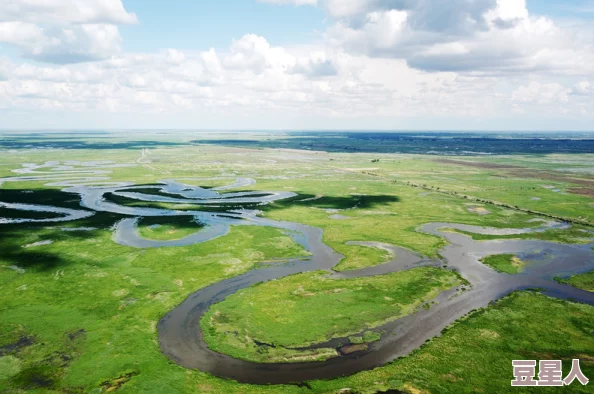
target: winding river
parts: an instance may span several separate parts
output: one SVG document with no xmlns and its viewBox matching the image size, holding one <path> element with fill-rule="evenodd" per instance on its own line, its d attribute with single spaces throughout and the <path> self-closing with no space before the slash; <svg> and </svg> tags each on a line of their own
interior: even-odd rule
<svg viewBox="0 0 594 394">
<path fill-rule="evenodd" d="M 594 270 L 593 245 L 569 245 L 533 240 L 510 240 L 476 241 L 462 234 L 442 230 L 449 228 L 484 234 L 520 233 L 543 231 L 560 223 L 544 223 L 540 228 L 503 230 L 450 223 L 428 223 L 417 230 L 445 238 L 449 244 L 439 252 L 443 260 L 433 260 L 393 245 L 365 242 L 352 243 L 389 250 L 396 257 L 384 264 L 359 270 L 338 273 L 331 269 L 344 257 L 322 242 L 322 229 L 296 223 L 275 221 L 260 217 L 260 212 L 252 207 L 296 196 L 289 192 L 220 192 L 255 184 L 254 180 L 248 178 L 230 179 L 230 185 L 211 189 L 200 188 L 171 179 L 162 180 L 156 185 L 137 186 L 129 182 L 111 182 L 109 175 L 114 168 L 121 166 L 110 162 L 97 162 L 50 162 L 39 164 L 28 163 L 14 172 L 19 175 L 0 179 L 0 183 L 24 181 L 45 181 L 47 186 L 61 187 L 66 192 L 77 193 L 81 198 L 81 210 L 35 205 L 0 203 L 3 207 L 26 211 L 49 212 L 60 216 L 48 219 L 0 219 L 0 223 L 59 222 L 76 220 L 93 215 L 95 211 L 116 213 L 129 216 L 116 224 L 113 237 L 115 242 L 131 247 L 146 248 L 189 245 L 208 241 L 226 234 L 231 226 L 242 225 L 270 226 L 281 229 L 311 253 L 311 258 L 290 260 L 282 264 L 269 265 L 200 289 L 163 317 L 158 324 L 158 337 L 162 352 L 173 361 L 187 368 L 194 368 L 217 376 L 255 384 L 300 382 L 315 379 L 327 379 L 351 374 L 383 365 L 420 347 L 426 340 L 440 335 L 441 331 L 456 320 L 474 310 L 517 290 L 539 287 L 544 294 L 594 305 L 594 294 L 555 281 L 553 277 L 563 277 Z M 302 272 L 325 270 L 329 276 L 338 279 L 380 275 L 421 266 L 438 266 L 457 271 L 472 284 L 463 291 L 452 289 L 442 292 L 429 309 L 420 309 L 411 315 L 392 321 L 374 329 L 382 334 L 381 339 L 369 345 L 368 349 L 318 362 L 262 364 L 236 359 L 210 350 L 203 340 L 199 321 L 211 305 L 248 286 Z M 159 241 L 142 238 L 138 232 L 137 223 L 140 217 L 190 215 L 205 226 L 194 234 L 175 241 Z M 499 273 L 479 262 L 480 258 L 492 254 L 514 254 L 529 263 L 521 274 L 513 275 Z M 139 201 L 175 204 L 194 204 L 217 208 L 217 212 L 134 207 L 120 205 L 106 198 L 107 193 Z M 348 338 L 335 338 L 331 341 L 311 347 L 338 347 L 349 342 Z M 192 178 L 199 181 L 214 178 Z M 243 209 L 246 204 L 253 209 Z"/>
</svg>

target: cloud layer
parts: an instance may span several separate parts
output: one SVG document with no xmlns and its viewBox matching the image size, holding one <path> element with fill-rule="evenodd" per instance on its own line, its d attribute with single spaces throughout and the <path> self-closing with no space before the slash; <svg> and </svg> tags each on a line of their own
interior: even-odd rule
<svg viewBox="0 0 594 394">
<path fill-rule="evenodd" d="M 117 25 L 138 23 L 136 14 L 127 12 L 120 0 L 4 0 L 0 10 L 0 42 L 15 45 L 22 50 L 23 56 L 42 61 L 53 63 L 70 63 L 103 59 L 121 51 L 122 40 Z"/>
<path fill-rule="evenodd" d="M 320 124 L 331 125 L 334 119 L 383 119 L 380 127 L 399 128 L 399 119 L 416 118 L 496 119 L 500 117 L 534 118 L 542 115 L 562 119 L 592 119 L 594 111 L 594 52 L 591 42 L 592 32 L 580 24 L 563 24 L 548 17 L 530 14 L 524 0 L 453 0 L 449 2 L 422 0 L 265 0 L 261 2 L 322 7 L 328 18 L 327 28 L 317 41 L 298 46 L 282 47 L 273 45 L 264 37 L 249 33 L 232 41 L 226 49 L 199 48 L 184 51 L 174 48 L 147 53 L 124 53 L 118 25 L 141 23 L 133 12 L 126 10 L 120 0 L 8 0 L 0 9 L 0 41 L 21 50 L 21 59 L 0 58 L 0 110 L 37 114 L 52 112 L 67 114 L 111 113 L 162 114 L 164 122 L 172 116 L 183 114 L 196 122 L 187 127 L 204 127 L 198 114 L 218 112 L 237 118 L 238 127 L 249 127 L 240 120 L 255 114 L 281 119 L 304 117 L 323 120 Z M 370 121 L 370 129 L 380 124 Z"/>
</svg>

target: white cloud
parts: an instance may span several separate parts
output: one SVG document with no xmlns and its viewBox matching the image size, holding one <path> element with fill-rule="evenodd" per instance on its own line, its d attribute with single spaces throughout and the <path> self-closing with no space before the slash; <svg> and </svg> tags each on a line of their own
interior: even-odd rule
<svg viewBox="0 0 594 394">
<path fill-rule="evenodd" d="M 121 0 L 2 0 L 2 7 L 0 7 L 0 21 L 19 21 L 37 24 L 128 24 L 138 22 L 136 15 L 125 10 Z"/>
<path fill-rule="evenodd" d="M 203 64 L 206 71 L 212 75 L 220 75 L 222 68 L 221 62 L 218 55 L 213 47 L 209 51 L 200 53 L 200 58 Z"/>
<path fill-rule="evenodd" d="M 497 4 L 495 8 L 491 9 L 486 13 L 485 17 L 489 24 L 493 25 L 502 24 L 509 24 L 515 21 L 519 21 L 527 19 L 529 16 L 525 0 L 497 0 Z"/>
<path fill-rule="evenodd" d="M 12 43 L 23 46 L 33 46 L 37 42 L 44 40 L 43 30 L 36 25 L 19 21 L 12 21 L 8 22 L 0 22 L 0 42 L 8 43 Z"/>
<path fill-rule="evenodd" d="M 171 48 L 166 50 L 165 54 L 167 62 L 168 62 L 172 64 L 179 64 L 183 63 L 186 59 L 185 54 L 181 51 L 175 49 L 171 49 Z"/>
<path fill-rule="evenodd" d="M 533 102 L 543 104 L 543 103 L 560 102 L 569 102 L 569 94 L 571 90 L 557 83 L 547 83 L 531 82 L 530 84 L 518 87 L 512 94 L 512 100 L 520 102 Z"/>
<path fill-rule="evenodd" d="M 75 25 L 67 27 L 58 27 L 44 30 L 44 37 L 41 41 L 33 43 L 32 45 L 22 45 L 26 55 L 37 60 L 53 63 L 73 63 L 107 58 L 113 54 L 121 51 L 122 39 L 116 26 L 111 25 L 89 24 L 83 25 Z"/>
<path fill-rule="evenodd" d="M 586 72 L 584 66 L 594 61 L 594 52 L 587 39 L 581 39 L 570 31 L 557 27 L 550 18 L 530 15 L 525 0 L 455 0 L 447 2 L 438 2 L 426 0 L 356 0 L 350 1 L 326 0 L 325 7 L 335 23 L 326 31 L 326 37 L 334 47 L 375 57 L 389 57 L 406 59 L 412 67 L 432 71 L 486 72 L 522 72 L 544 70 L 574 74 Z"/>
<path fill-rule="evenodd" d="M 51 63 L 69 63 L 102 59 L 106 58 L 121 51 L 122 40 L 117 24 L 137 23 L 136 15 L 125 10 L 121 0 L 5 0 L 0 9 L 0 42 L 9 43 L 21 48 L 24 56 Z"/>
<path fill-rule="evenodd" d="M 594 84 L 593 84 L 586 80 L 582 81 L 581 81 L 574 86 L 573 91 L 575 94 L 594 94 Z"/>
<path fill-rule="evenodd" d="M 591 115 L 594 110 L 594 78 L 593 81 L 583 80 L 577 83 L 573 87 L 572 86 L 570 100 L 578 105 L 576 109 L 581 111 L 582 115 Z"/>
<path fill-rule="evenodd" d="M 290 70 L 292 73 L 303 74 L 311 78 L 324 77 L 328 77 L 336 75 L 337 71 L 332 60 L 328 57 L 326 53 L 322 51 L 312 52 L 308 57 L 296 58 L 294 66 Z"/>
<path fill-rule="evenodd" d="M 391 119 L 390 125 L 399 129 L 399 120 L 410 118 L 459 118 L 465 121 L 510 116 L 568 116 L 592 118 L 594 111 L 594 78 L 592 49 L 582 28 L 580 34 L 545 17 L 531 15 L 522 0 L 453 0 L 447 3 L 424 0 L 325 0 L 320 3 L 331 19 L 321 41 L 297 46 L 274 46 L 263 36 L 248 34 L 230 43 L 228 48 L 165 49 L 147 53 L 124 53 L 118 24 L 136 22 L 135 15 L 126 11 L 120 1 L 10 1 L 10 8 L 0 11 L 0 41 L 14 44 L 24 52 L 20 61 L 0 59 L 0 107 L 25 111 L 62 111 L 66 113 L 139 114 L 140 119 L 150 114 L 195 116 L 220 112 L 225 121 L 255 114 L 262 120 L 276 113 L 282 119 L 344 119 L 347 126 L 357 119 Z M 307 1 L 275 1 L 284 4 L 313 4 L 318 2 Z M 30 59 L 50 63 L 42 66 Z"/>
<path fill-rule="evenodd" d="M 378 2 L 370 0 L 353 0 L 349 1 L 339 0 L 326 0 L 325 3 L 326 9 L 331 17 L 338 19 L 351 17 L 357 15 L 363 14 L 370 9 L 373 4 Z"/>
<path fill-rule="evenodd" d="M 268 68 L 279 67 L 283 68 L 288 67 L 294 62 L 294 58 L 287 53 L 283 48 L 277 47 L 271 47 L 267 40 L 263 37 L 252 34 L 248 34 L 240 39 L 233 42 L 231 48 L 231 53 L 224 58 L 224 66 L 236 69 L 248 69 L 256 73 L 260 73 Z"/>
</svg>

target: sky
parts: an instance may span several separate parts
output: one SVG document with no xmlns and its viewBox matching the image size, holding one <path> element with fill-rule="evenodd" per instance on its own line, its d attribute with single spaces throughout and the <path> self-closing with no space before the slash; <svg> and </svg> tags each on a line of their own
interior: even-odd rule
<svg viewBox="0 0 594 394">
<path fill-rule="evenodd" d="M 236 0 L 214 1 L 176 0 L 2 0 L 0 6 L 0 129 L 122 129 L 403 130 L 594 131 L 594 0 Z"/>
</svg>

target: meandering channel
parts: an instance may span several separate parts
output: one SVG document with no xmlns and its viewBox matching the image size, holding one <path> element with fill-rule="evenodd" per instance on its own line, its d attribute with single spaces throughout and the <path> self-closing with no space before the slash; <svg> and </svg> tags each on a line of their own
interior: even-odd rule
<svg viewBox="0 0 594 394">
<path fill-rule="evenodd" d="M 440 251 L 443 260 L 429 259 L 393 245 L 373 243 L 357 243 L 390 250 L 396 257 L 384 264 L 355 271 L 337 273 L 332 270 L 344 257 L 322 242 L 322 229 L 296 223 L 275 221 L 260 217 L 257 209 L 242 209 L 242 204 L 257 205 L 296 196 L 288 192 L 218 192 L 254 184 L 254 180 L 246 178 L 233 179 L 231 184 L 213 189 L 201 188 L 170 179 L 164 180 L 157 185 L 137 186 L 129 182 L 112 182 L 108 176 L 116 165 L 110 162 L 49 162 L 41 164 L 27 164 L 15 171 L 19 176 L 0 179 L 0 183 L 20 181 L 50 181 L 46 185 L 62 187 L 64 191 L 81 195 L 81 210 L 44 206 L 0 203 L 3 207 L 58 214 L 62 216 L 49 219 L 0 219 L 0 223 L 45 222 L 75 220 L 92 215 L 95 210 L 131 216 L 117 223 L 113 237 L 114 241 L 127 246 L 141 248 L 188 245 L 208 241 L 226 234 L 233 225 L 271 226 L 283 230 L 311 253 L 311 258 L 290 260 L 286 263 L 270 265 L 217 283 L 197 291 L 161 319 L 158 325 L 159 342 L 163 353 L 180 365 L 242 382 L 258 384 L 298 382 L 315 379 L 327 379 L 351 374 L 383 365 L 420 347 L 426 340 L 439 335 L 444 328 L 466 314 L 516 290 L 540 287 L 546 295 L 573 300 L 594 305 L 594 294 L 557 282 L 552 278 L 586 272 L 594 269 L 594 255 L 590 245 L 570 245 L 530 240 L 475 241 L 466 235 L 442 230 L 449 228 L 484 234 L 500 234 L 505 230 L 448 223 L 428 223 L 418 230 L 445 238 L 450 243 Z M 202 339 L 200 320 L 209 307 L 241 289 L 254 284 L 308 271 L 323 270 L 336 279 L 379 275 L 429 265 L 458 271 L 471 285 L 467 291 L 448 290 L 443 292 L 434 300 L 437 304 L 376 328 L 382 335 L 380 340 L 369 345 L 367 350 L 337 357 L 321 362 L 261 364 L 237 359 L 212 351 Z M 145 239 L 140 236 L 136 225 L 139 218 L 147 216 L 176 216 L 190 215 L 205 226 L 194 234 L 179 240 L 163 241 Z M 479 262 L 480 258 L 492 254 L 514 254 L 532 261 L 520 275 L 500 274 Z M 105 198 L 108 193 L 129 199 L 154 203 L 189 204 L 216 207 L 218 212 L 135 207 L 120 205 Z M 336 338 L 324 344 L 318 344 L 312 347 L 333 346 L 348 343 L 348 338 Z M 508 230 L 516 234 L 543 230 L 558 223 L 548 223 L 537 229 Z"/>
</svg>

